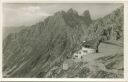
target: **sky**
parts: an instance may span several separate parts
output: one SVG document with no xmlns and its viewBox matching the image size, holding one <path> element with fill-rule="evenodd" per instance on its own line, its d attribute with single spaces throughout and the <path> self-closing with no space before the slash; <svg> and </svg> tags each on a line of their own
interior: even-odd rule
<svg viewBox="0 0 128 82">
<path fill-rule="evenodd" d="M 62 10 L 66 11 L 71 8 L 75 9 L 79 14 L 80 16 L 85 10 L 89 10 L 91 15 L 92 20 L 93 19 L 96 19 L 100 17 L 102 17 L 110 13 L 116 9 L 123 5 L 124 4 L 116 3 L 5 3 L 7 4 L 3 4 L 3 26 L 6 27 L 20 26 L 25 25 L 25 26 L 34 24 L 45 19 L 47 17 L 54 14 L 56 12 Z"/>
</svg>

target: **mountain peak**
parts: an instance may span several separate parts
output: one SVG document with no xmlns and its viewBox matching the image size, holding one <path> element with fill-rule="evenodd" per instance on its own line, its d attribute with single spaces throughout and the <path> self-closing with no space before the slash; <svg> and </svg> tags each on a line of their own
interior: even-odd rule
<svg viewBox="0 0 128 82">
<path fill-rule="evenodd" d="M 65 14 L 65 11 L 62 10 L 57 12 L 56 11 L 55 15 L 61 14 Z"/>
<path fill-rule="evenodd" d="M 89 10 L 85 10 L 83 13 L 83 16 L 89 16 L 90 18 L 90 14 Z"/>
<path fill-rule="evenodd" d="M 87 25 L 89 25 L 92 21 L 89 10 L 85 10 L 82 15 L 82 16 L 84 19 Z"/>
<path fill-rule="evenodd" d="M 78 12 L 72 8 L 70 8 L 67 12 L 67 13 L 72 14 L 78 15 Z"/>
</svg>

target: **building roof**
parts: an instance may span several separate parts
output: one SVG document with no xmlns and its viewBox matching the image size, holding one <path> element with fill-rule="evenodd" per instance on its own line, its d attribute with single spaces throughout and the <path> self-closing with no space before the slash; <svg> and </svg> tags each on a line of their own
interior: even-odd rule
<svg viewBox="0 0 128 82">
<path fill-rule="evenodd" d="M 83 40 L 82 47 L 84 47 L 96 49 L 97 47 L 97 45 L 99 41 L 98 39 L 92 39 L 94 40 L 84 41 Z"/>
</svg>

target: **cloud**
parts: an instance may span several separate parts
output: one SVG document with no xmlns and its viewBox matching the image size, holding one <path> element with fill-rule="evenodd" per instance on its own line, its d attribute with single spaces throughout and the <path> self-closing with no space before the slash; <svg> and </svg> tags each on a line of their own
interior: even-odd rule
<svg viewBox="0 0 128 82">
<path fill-rule="evenodd" d="M 36 6 L 27 6 L 29 7 L 15 8 L 5 8 L 3 9 L 4 11 L 4 15 L 3 13 L 4 17 L 5 22 L 4 20 L 4 26 L 16 26 L 25 25 L 29 25 L 33 24 L 33 23 L 38 21 L 42 18 L 43 21 L 43 17 L 44 18 L 50 15 L 50 14 L 42 10 L 41 9 L 40 7 Z"/>
<path fill-rule="evenodd" d="M 121 5 L 122 4 L 97 4 L 99 3 L 95 4 L 91 4 L 81 3 L 82 4 L 74 3 L 75 4 L 68 3 L 64 4 L 55 3 L 50 4 L 52 3 L 47 4 L 45 3 L 46 4 L 40 3 L 42 4 L 7 4 L 3 7 L 4 13 L 3 11 L 4 19 L 4 25 L 9 26 L 14 26 L 27 25 L 31 25 L 37 22 L 39 22 L 39 20 L 44 20 L 45 17 L 46 19 L 46 17 L 51 15 L 58 11 L 62 10 L 66 11 L 70 8 L 73 8 L 77 10 L 80 15 L 81 13 L 82 15 L 83 11 L 88 10 L 90 11 L 91 17 L 92 19 L 96 19 L 97 18 L 102 17 L 110 13 Z"/>
<path fill-rule="evenodd" d="M 30 7 L 25 7 L 21 8 L 21 11 L 25 13 L 25 12 L 33 15 L 36 15 L 39 16 L 37 15 L 41 16 L 39 15 L 44 16 L 49 16 L 51 14 L 49 14 L 44 11 L 43 12 L 39 6 L 28 6 Z"/>
<path fill-rule="evenodd" d="M 20 8 L 24 11 L 34 12 L 40 10 L 40 7 L 36 6 L 30 6 L 26 8 L 27 7 Z"/>
</svg>

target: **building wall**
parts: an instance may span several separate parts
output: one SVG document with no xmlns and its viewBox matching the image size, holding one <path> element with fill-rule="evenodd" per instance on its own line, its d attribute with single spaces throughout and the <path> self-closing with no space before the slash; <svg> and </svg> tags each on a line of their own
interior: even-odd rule
<svg viewBox="0 0 128 82">
<path fill-rule="evenodd" d="M 83 51 L 87 51 L 87 54 L 91 54 L 96 52 L 96 50 L 95 49 L 82 47 L 82 51 L 85 52 Z"/>
<path fill-rule="evenodd" d="M 80 59 L 84 58 L 82 57 L 96 52 L 96 50 L 91 48 L 86 48 L 82 47 L 82 49 L 75 53 L 74 52 L 74 57 L 72 58 L 76 59 L 76 58 Z"/>
</svg>

